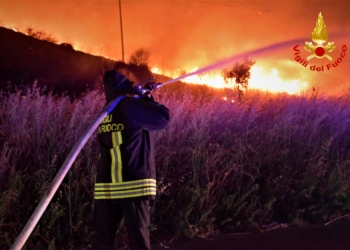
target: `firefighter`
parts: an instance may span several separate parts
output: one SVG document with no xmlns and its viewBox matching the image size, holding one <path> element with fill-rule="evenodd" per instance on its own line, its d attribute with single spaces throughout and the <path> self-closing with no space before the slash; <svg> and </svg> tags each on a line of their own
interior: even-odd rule
<svg viewBox="0 0 350 250">
<path fill-rule="evenodd" d="M 154 156 L 154 146 L 151 131 L 162 129 L 166 127 L 169 121 L 169 112 L 168 108 L 156 102 L 152 96 L 141 94 L 127 77 L 114 70 L 105 72 L 103 80 L 106 99 L 107 103 L 119 96 L 125 96 L 105 119 L 100 123 L 98 131 L 98 139 L 101 154 L 98 162 L 96 180 L 94 189 L 95 209 L 94 213 L 95 227 L 95 234 L 93 238 L 91 249 L 95 250 L 116 249 L 114 241 L 119 222 L 124 218 L 128 234 L 131 249 L 150 249 L 149 230 L 150 222 L 149 201 L 154 199 L 156 194 L 156 172 Z"/>
</svg>

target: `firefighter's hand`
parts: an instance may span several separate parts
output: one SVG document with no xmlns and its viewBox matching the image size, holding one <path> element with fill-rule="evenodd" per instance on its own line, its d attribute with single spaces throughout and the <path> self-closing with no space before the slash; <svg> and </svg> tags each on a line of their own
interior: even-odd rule
<svg viewBox="0 0 350 250">
<path fill-rule="evenodd" d="M 151 92 L 152 91 L 149 91 L 145 92 L 142 96 L 142 98 L 148 101 L 152 101 L 155 102 L 155 100 L 152 95 Z"/>
<path fill-rule="evenodd" d="M 151 91 L 152 91 L 158 88 L 162 85 L 161 83 L 151 82 L 150 82 L 145 85 L 145 89 L 147 89 Z"/>
</svg>

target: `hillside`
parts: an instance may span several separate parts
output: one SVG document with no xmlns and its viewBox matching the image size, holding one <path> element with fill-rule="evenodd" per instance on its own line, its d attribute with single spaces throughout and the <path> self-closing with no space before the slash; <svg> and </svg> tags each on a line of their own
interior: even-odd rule
<svg viewBox="0 0 350 250">
<path fill-rule="evenodd" d="M 104 70 L 115 69 L 120 70 L 136 83 L 139 83 L 153 76 L 157 82 L 166 82 L 172 78 L 152 73 L 146 66 L 131 65 L 120 61 L 116 61 L 74 50 L 70 44 L 57 44 L 37 39 L 18 32 L 0 26 L 0 89 L 21 89 L 25 90 L 27 86 L 31 86 L 36 80 L 38 87 L 46 87 L 54 90 L 54 93 L 67 93 L 70 95 L 78 95 L 88 90 L 97 89 L 102 87 L 102 78 Z M 201 85 L 183 83 L 179 81 L 166 85 L 166 90 L 175 91 L 186 89 L 194 94 L 206 95 L 221 92 L 209 87 Z"/>
<path fill-rule="evenodd" d="M 110 60 L 103 57 L 91 55 L 83 52 L 74 50 L 69 44 L 62 44 L 60 45 L 45 41 L 40 40 L 12 30 L 0 27 L 0 84 L 1 88 L 7 88 L 15 86 L 20 88 L 26 85 L 31 85 L 36 79 L 38 86 L 47 86 L 50 88 L 54 88 L 55 92 L 65 92 L 78 94 L 89 89 L 99 88 L 101 85 L 101 78 L 104 71 L 113 68 L 123 68 L 125 73 L 136 83 L 142 81 L 150 76 L 150 71 L 144 67 L 134 67 L 119 61 Z"/>
</svg>

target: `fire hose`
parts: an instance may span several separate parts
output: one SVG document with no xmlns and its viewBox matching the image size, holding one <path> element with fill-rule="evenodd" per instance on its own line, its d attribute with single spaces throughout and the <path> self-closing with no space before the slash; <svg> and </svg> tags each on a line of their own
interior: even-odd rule
<svg viewBox="0 0 350 250">
<path fill-rule="evenodd" d="M 105 106 L 101 112 L 89 126 L 85 131 L 73 148 L 70 152 L 68 156 L 65 161 L 56 175 L 49 188 L 43 197 L 25 226 L 10 249 L 13 250 L 20 250 L 28 238 L 50 202 L 71 166 L 82 149 L 90 137 L 98 126 L 102 121 L 117 105 L 125 96 L 119 96 L 113 100 L 106 106 Z"/>
</svg>

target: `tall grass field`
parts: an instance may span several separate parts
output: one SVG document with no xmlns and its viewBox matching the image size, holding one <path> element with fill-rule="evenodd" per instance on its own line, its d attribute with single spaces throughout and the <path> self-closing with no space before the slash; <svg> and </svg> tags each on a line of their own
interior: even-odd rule
<svg viewBox="0 0 350 250">
<path fill-rule="evenodd" d="M 233 103 L 214 96 L 197 96 L 185 91 L 175 94 L 163 88 L 154 98 L 170 109 L 171 121 L 166 129 L 155 132 L 158 194 L 151 208 L 152 219 L 151 240 L 156 242 L 163 238 L 199 237 L 220 232 L 238 232 L 260 230 L 266 225 L 277 223 L 288 225 L 298 225 L 327 222 L 350 212 L 350 100 L 348 96 L 338 97 L 276 95 L 261 93 L 251 94 L 247 100 Z M 100 112 L 105 103 L 103 94 L 93 91 L 78 99 L 72 100 L 64 96 L 41 95 L 40 89 L 33 87 L 24 97 L 19 93 L 1 93 L 0 118 L 0 249 L 9 249 L 30 217 L 72 148 L 88 126 Z M 93 232 L 93 185 L 99 151 L 95 133 L 82 150 L 23 249 L 88 249 Z M 125 228 L 121 225 L 117 239 L 120 245 L 128 245 Z"/>
</svg>

